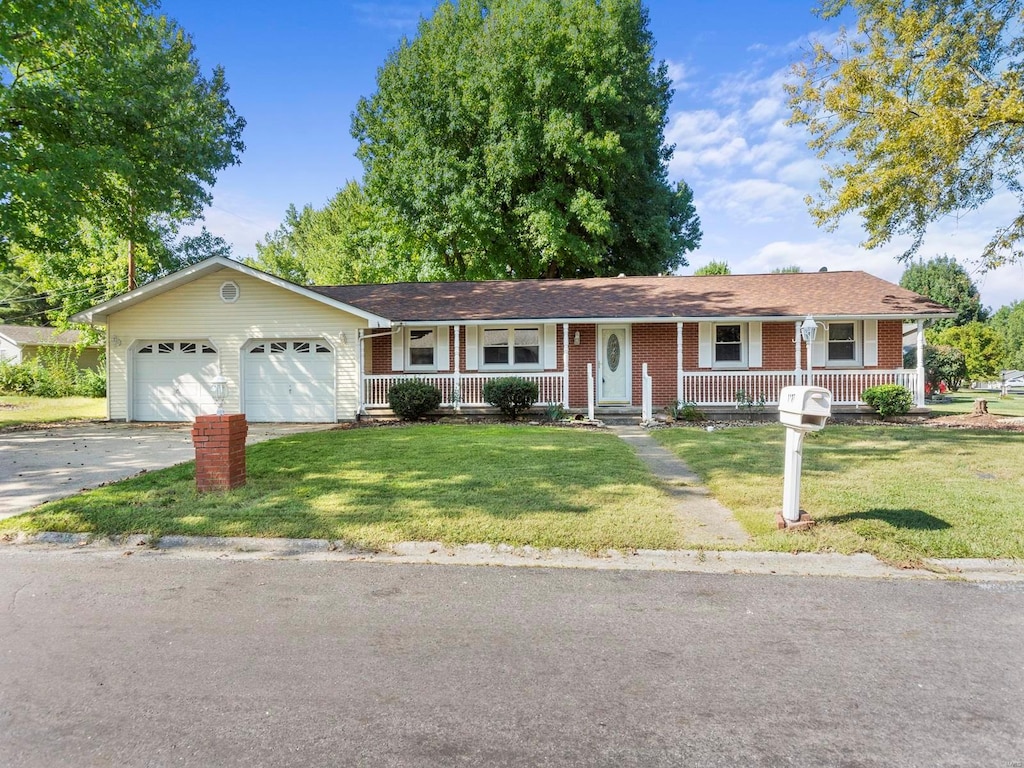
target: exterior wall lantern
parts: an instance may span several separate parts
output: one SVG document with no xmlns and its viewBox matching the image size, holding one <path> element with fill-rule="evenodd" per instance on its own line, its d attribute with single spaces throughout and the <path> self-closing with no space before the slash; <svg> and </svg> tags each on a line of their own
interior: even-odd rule
<svg viewBox="0 0 1024 768">
<path fill-rule="evenodd" d="M 220 373 L 212 379 L 211 393 L 217 405 L 216 415 L 224 415 L 224 403 L 227 396 L 228 386 L 228 379 L 222 375 Z"/>
<path fill-rule="evenodd" d="M 806 349 L 807 367 L 807 373 L 806 384 L 810 386 L 813 382 L 812 375 L 812 346 L 816 337 L 818 324 L 811 315 L 807 315 L 804 320 L 800 328 L 800 334 L 805 344 Z"/>
</svg>

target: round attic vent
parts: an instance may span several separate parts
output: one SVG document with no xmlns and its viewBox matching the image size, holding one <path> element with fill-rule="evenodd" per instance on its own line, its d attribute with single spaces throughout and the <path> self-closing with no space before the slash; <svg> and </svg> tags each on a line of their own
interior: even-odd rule
<svg viewBox="0 0 1024 768">
<path fill-rule="evenodd" d="M 235 303 L 239 297 L 240 291 L 238 285 L 232 281 L 226 281 L 220 287 L 220 298 L 227 303 Z"/>
</svg>

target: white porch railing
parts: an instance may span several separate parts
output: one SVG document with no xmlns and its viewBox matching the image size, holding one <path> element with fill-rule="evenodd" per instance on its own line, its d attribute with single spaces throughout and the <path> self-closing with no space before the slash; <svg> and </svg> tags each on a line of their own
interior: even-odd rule
<svg viewBox="0 0 1024 768">
<path fill-rule="evenodd" d="M 483 398 L 483 386 L 488 380 L 510 376 L 524 379 L 536 383 L 538 388 L 538 403 L 564 402 L 564 373 L 559 372 L 541 373 L 473 373 L 453 374 L 396 374 L 364 376 L 364 392 L 363 403 L 366 408 L 387 407 L 388 401 L 387 393 L 391 386 L 403 380 L 418 379 L 436 387 L 442 392 L 442 407 L 453 407 L 456 403 L 456 392 L 458 392 L 458 403 L 463 406 L 476 407 L 488 405 Z"/>
<path fill-rule="evenodd" d="M 716 371 L 712 372 L 683 372 L 680 378 L 679 399 L 685 402 L 693 402 L 701 406 L 735 406 L 742 401 L 747 403 L 773 405 L 778 403 L 781 389 L 786 386 L 804 383 L 806 373 L 790 371 Z M 813 385 L 827 388 L 832 392 L 834 405 L 850 405 L 861 404 L 860 395 L 867 388 L 883 384 L 898 384 L 906 387 L 912 392 L 916 392 L 917 372 L 913 370 L 823 370 L 812 371 Z"/>
</svg>

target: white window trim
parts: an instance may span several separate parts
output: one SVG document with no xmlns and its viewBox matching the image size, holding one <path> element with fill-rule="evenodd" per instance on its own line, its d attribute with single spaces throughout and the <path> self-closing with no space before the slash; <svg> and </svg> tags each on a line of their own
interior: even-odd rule
<svg viewBox="0 0 1024 768">
<path fill-rule="evenodd" d="M 404 331 L 404 358 L 405 370 L 410 371 L 435 372 L 438 370 L 438 359 L 439 355 L 438 348 L 439 334 L 437 326 L 409 326 Z M 433 355 L 434 359 L 432 364 L 426 365 L 411 363 L 411 336 L 413 331 L 431 331 L 434 335 Z"/>
<path fill-rule="evenodd" d="M 746 369 L 748 365 L 748 322 L 717 322 L 712 324 L 711 331 L 711 341 L 712 369 Z M 717 361 L 717 327 L 731 327 L 737 325 L 740 329 L 740 361 Z"/>
<path fill-rule="evenodd" d="M 536 325 L 485 326 L 481 327 L 478 336 L 479 363 L 478 369 L 482 371 L 544 371 L 544 357 L 545 337 L 544 324 Z M 515 330 L 529 330 L 538 332 L 538 363 L 506 363 L 498 364 L 485 362 L 485 339 L 487 331 L 506 331 L 508 336 L 508 349 L 511 357 L 512 355 L 514 334 Z"/>
<path fill-rule="evenodd" d="M 837 320 L 824 323 L 825 349 L 825 367 L 840 368 L 862 367 L 863 355 L 863 341 L 862 322 L 854 320 Z M 854 358 L 842 360 L 831 360 L 829 354 L 831 348 L 830 339 L 830 328 L 832 324 L 838 325 L 852 324 L 853 330 Z"/>
</svg>

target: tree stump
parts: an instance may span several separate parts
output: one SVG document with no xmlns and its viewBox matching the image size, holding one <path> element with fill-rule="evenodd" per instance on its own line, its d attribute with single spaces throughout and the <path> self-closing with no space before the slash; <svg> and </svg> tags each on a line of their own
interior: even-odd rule
<svg viewBox="0 0 1024 768">
<path fill-rule="evenodd" d="M 987 400 L 983 398 L 979 398 L 974 401 L 974 403 L 971 415 L 974 416 L 979 416 L 988 415 L 988 411 Z"/>
</svg>

